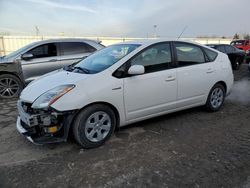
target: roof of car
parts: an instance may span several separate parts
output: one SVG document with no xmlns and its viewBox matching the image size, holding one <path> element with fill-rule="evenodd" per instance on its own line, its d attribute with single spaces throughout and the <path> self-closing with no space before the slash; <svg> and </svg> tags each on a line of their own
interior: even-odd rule
<svg viewBox="0 0 250 188">
<path fill-rule="evenodd" d="M 201 45 L 201 44 L 188 40 L 184 40 L 172 39 L 167 39 L 161 38 L 163 39 L 150 39 L 134 40 L 124 42 L 118 43 L 116 44 L 135 44 L 144 45 L 148 45 L 156 43 L 165 42 L 170 42 L 174 41 L 179 42 L 185 42 L 194 44 Z"/>
<path fill-rule="evenodd" d="M 249 41 L 249 39 L 235 39 L 231 42 L 244 41 Z"/>
<path fill-rule="evenodd" d="M 226 45 L 230 45 L 228 44 L 206 44 L 206 46 L 215 46 Z"/>
<path fill-rule="evenodd" d="M 102 41 L 88 39 L 80 38 L 59 38 L 55 39 L 48 39 L 36 42 L 38 43 L 42 43 L 55 42 L 92 42 L 99 43 Z"/>
</svg>

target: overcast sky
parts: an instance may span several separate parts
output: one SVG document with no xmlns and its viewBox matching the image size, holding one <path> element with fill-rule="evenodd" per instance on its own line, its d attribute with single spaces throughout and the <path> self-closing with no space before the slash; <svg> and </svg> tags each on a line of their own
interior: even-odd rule
<svg viewBox="0 0 250 188">
<path fill-rule="evenodd" d="M 107 36 L 130 37 L 141 37 L 152 36 L 156 32 L 158 36 L 167 37 L 175 37 L 179 35 L 184 27 L 187 26 L 183 36 L 193 37 L 209 35 L 226 36 L 231 36 L 235 33 L 250 33 L 249 13 L 250 11 L 250 0 L 0 0 L 0 33 L 7 32 L 20 35 L 35 34 L 35 27 L 37 25 L 42 35 L 57 35 L 63 31 L 65 35 L 78 36 Z M 155 29 L 153 25 L 158 25 Z"/>
</svg>

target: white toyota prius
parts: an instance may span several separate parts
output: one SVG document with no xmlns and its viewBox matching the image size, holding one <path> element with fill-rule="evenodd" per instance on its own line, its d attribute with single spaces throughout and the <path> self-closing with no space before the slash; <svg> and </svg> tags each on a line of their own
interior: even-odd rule
<svg viewBox="0 0 250 188">
<path fill-rule="evenodd" d="M 193 43 L 176 40 L 147 40 L 115 44 L 97 52 L 76 64 L 48 74 L 34 81 L 24 89 L 17 104 L 19 113 L 17 120 L 17 130 L 31 141 L 38 144 L 52 143 L 66 141 L 71 130 L 77 142 L 84 148 L 91 148 L 100 146 L 111 136 L 115 128 L 168 113 L 203 105 L 210 111 L 217 111 L 222 107 L 225 97 L 229 94 L 233 84 L 233 76 L 231 64 L 226 54 L 221 53 L 208 47 Z"/>
</svg>

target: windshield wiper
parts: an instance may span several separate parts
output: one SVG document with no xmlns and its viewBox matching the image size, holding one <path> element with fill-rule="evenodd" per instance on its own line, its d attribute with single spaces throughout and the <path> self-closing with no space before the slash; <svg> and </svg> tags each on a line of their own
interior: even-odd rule
<svg viewBox="0 0 250 188">
<path fill-rule="evenodd" d="M 74 69 L 76 69 L 80 70 L 85 73 L 88 74 L 89 74 L 89 70 L 88 69 L 77 66 L 75 66 Z"/>
</svg>

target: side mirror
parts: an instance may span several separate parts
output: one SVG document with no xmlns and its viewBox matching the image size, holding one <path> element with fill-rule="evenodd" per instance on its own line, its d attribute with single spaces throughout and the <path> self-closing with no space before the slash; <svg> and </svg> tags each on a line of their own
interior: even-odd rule
<svg viewBox="0 0 250 188">
<path fill-rule="evenodd" d="M 140 75 L 145 73 L 145 69 L 143 65 L 133 65 L 129 68 L 128 73 L 130 75 Z"/>
<path fill-rule="evenodd" d="M 26 53 L 24 54 L 20 57 L 24 60 L 29 60 L 33 58 L 34 57 L 33 54 L 29 53 Z"/>
</svg>

